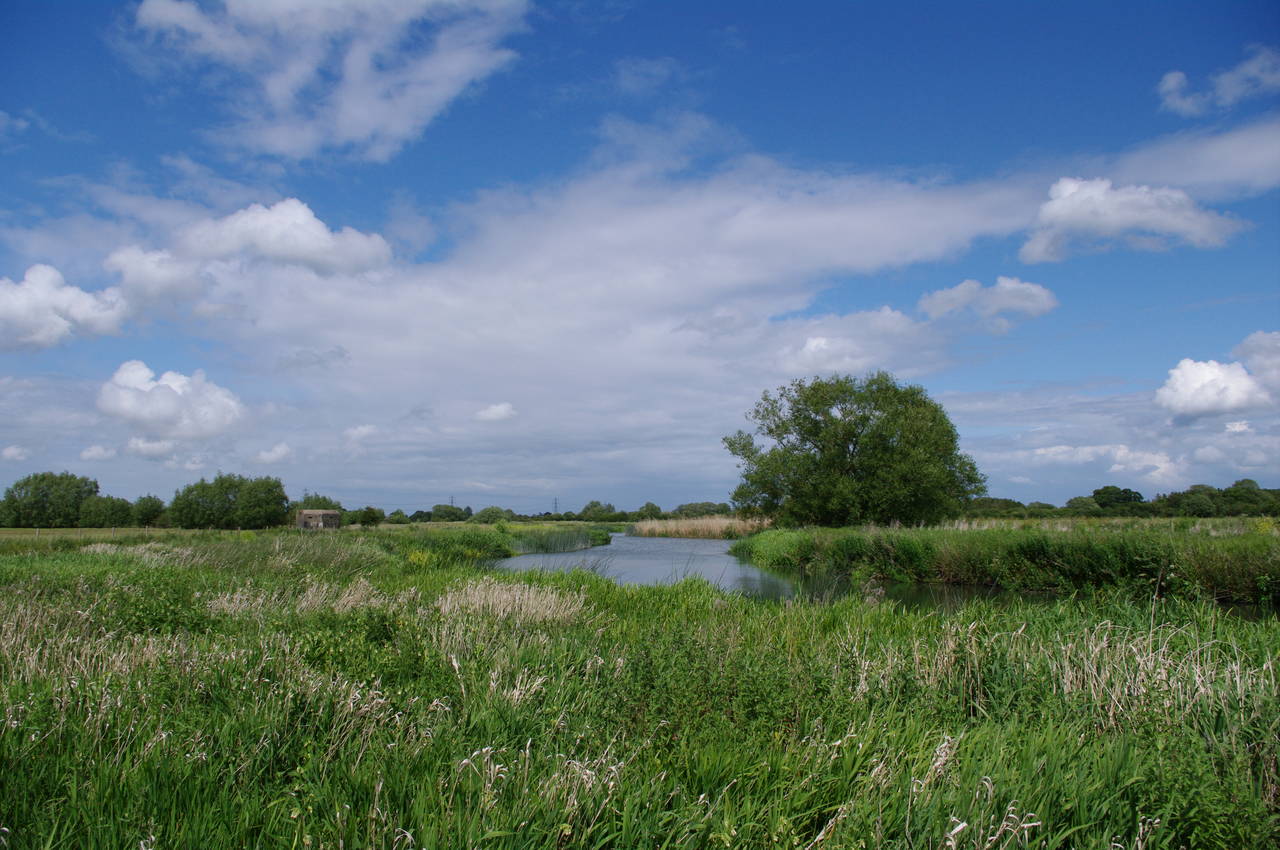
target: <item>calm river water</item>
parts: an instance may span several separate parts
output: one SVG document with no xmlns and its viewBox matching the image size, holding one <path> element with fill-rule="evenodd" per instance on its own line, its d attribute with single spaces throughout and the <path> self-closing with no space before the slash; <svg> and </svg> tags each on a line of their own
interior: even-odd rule
<svg viewBox="0 0 1280 850">
<path fill-rule="evenodd" d="M 624 584 L 670 584 L 691 576 L 698 576 L 727 591 L 740 593 L 750 598 L 781 600 L 795 597 L 833 599 L 846 595 L 851 591 L 848 582 L 835 579 L 811 580 L 793 580 L 740 561 L 728 553 L 730 541 L 674 538 L 633 537 L 615 533 L 611 545 L 567 553 L 522 555 L 498 562 L 498 568 L 513 570 L 543 569 L 564 571 L 585 568 Z M 975 597 L 1012 596 L 1006 592 L 979 587 L 943 585 L 899 585 L 885 587 L 885 596 L 909 607 L 952 609 Z"/>
</svg>

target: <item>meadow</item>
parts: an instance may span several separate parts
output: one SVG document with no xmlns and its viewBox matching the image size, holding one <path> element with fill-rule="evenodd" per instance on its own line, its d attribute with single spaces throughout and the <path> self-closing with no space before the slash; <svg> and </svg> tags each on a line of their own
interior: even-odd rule
<svg viewBox="0 0 1280 850">
<path fill-rule="evenodd" d="M 624 587 L 589 573 L 495 573 L 485 565 L 516 550 L 519 530 L 463 527 L 307 534 L 234 532 L 104 538 L 0 539 L 0 846 L 13 848 L 432 847 L 1147 848 L 1273 847 L 1280 837 L 1280 620 L 1235 618 L 1204 599 L 1143 596 L 1119 586 L 1037 602 L 973 602 L 954 612 L 918 612 L 859 595 L 829 604 L 752 602 L 692 580 L 668 587 Z"/>
</svg>

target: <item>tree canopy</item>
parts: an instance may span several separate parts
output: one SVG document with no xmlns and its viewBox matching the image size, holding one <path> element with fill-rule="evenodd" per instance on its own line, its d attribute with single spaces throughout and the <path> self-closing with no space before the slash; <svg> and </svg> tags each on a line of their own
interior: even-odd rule
<svg viewBox="0 0 1280 850">
<path fill-rule="evenodd" d="M 755 423 L 755 435 L 741 430 L 723 439 L 727 449 L 738 458 L 743 477 L 732 498 L 739 510 L 770 516 L 783 525 L 813 524 L 834 526 L 869 523 L 931 523 L 960 514 L 967 500 L 985 493 L 985 481 L 971 458 L 958 450 L 958 434 L 943 409 L 917 385 L 900 386 L 889 373 L 877 372 L 863 379 L 846 376 L 794 380 L 774 393 L 766 391 L 747 418 Z M 766 438 L 764 446 L 756 442 L 756 435 Z"/>
<path fill-rule="evenodd" d="M 76 527 L 80 521 L 81 507 L 85 500 L 98 494 L 99 486 L 96 480 L 67 473 L 42 472 L 29 475 L 17 481 L 8 488 L 0 505 L 0 525 L 25 528 Z"/>
<path fill-rule="evenodd" d="M 238 475 L 220 474 L 211 481 L 203 479 L 176 492 L 168 512 L 172 524 L 184 528 L 262 528 L 281 525 L 286 521 L 289 503 L 280 479 L 267 477 L 249 479 Z"/>
</svg>

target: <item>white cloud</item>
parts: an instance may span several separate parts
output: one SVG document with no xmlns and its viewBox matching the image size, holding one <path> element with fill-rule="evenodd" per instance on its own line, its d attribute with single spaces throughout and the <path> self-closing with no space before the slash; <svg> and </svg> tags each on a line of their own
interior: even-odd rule
<svg viewBox="0 0 1280 850">
<path fill-rule="evenodd" d="M 1271 402 L 1270 396 L 1240 362 L 1220 363 L 1214 360 L 1200 361 L 1184 358 L 1170 372 L 1166 383 L 1156 392 L 1155 399 L 1158 404 L 1180 416 L 1191 417 L 1231 412 L 1264 406 Z"/>
<path fill-rule="evenodd" d="M 293 456 L 293 451 L 289 445 L 285 442 L 279 442 L 271 448 L 258 452 L 256 456 L 257 462 L 265 464 L 272 464 L 281 462 Z"/>
<path fill-rule="evenodd" d="M 28 269 L 23 280 L 17 283 L 7 278 L 0 278 L 0 349 L 46 348 L 57 344 L 76 334 L 113 334 L 118 332 L 126 313 L 125 302 L 118 289 L 110 288 L 96 292 L 89 292 L 67 284 L 57 269 L 46 265 L 34 265 Z"/>
<path fill-rule="evenodd" d="M 1020 258 L 1028 264 L 1062 260 L 1076 241 L 1092 239 L 1102 241 L 1124 237 L 1131 247 L 1145 248 L 1162 247 L 1168 239 L 1181 240 L 1197 247 L 1217 247 L 1241 228 L 1241 224 L 1219 214 L 1201 209 L 1182 189 L 1123 186 L 1115 188 L 1108 179 L 1084 179 L 1063 177 L 1050 188 L 1050 199 L 1041 206 L 1031 235 L 1020 251 Z"/>
<path fill-rule="evenodd" d="M 26 460 L 30 457 L 31 453 L 28 448 L 18 445 L 10 445 L 0 450 L 0 459 L 7 461 L 22 461 Z"/>
<path fill-rule="evenodd" d="M 1121 156 L 1104 169 L 1117 180 L 1128 183 L 1152 183 L 1185 189 L 1201 200 L 1228 200 L 1260 194 L 1280 185 L 1280 118 L 1272 116 L 1220 132 L 1206 131 L 1186 132 L 1160 139 Z"/>
<path fill-rule="evenodd" d="M 492 422 L 507 420 L 515 416 L 516 412 L 512 404 L 508 402 L 502 402 L 490 405 L 478 411 L 474 414 L 474 418 L 479 421 Z"/>
<path fill-rule="evenodd" d="M 984 288 L 977 280 L 966 280 L 954 287 L 928 293 L 920 298 L 917 307 L 931 319 L 936 319 L 951 313 L 968 310 L 988 320 L 987 324 L 990 331 L 1003 332 L 1009 328 L 1008 320 L 1000 317 L 1000 313 L 1018 313 L 1033 317 L 1044 315 L 1058 306 L 1058 301 L 1049 289 L 1038 284 L 1023 281 L 1017 278 L 1001 276 L 993 286 Z"/>
<path fill-rule="evenodd" d="M 1258 382 L 1271 391 L 1280 393 L 1280 332 L 1270 332 L 1256 331 L 1248 336 L 1244 341 L 1233 350 L 1232 354 L 1241 360 Z"/>
<path fill-rule="evenodd" d="M 1188 117 L 1201 115 L 1213 108 L 1226 109 L 1243 100 L 1280 91 L 1280 52 L 1266 46 L 1257 45 L 1250 48 L 1251 56 L 1233 68 L 1213 75 L 1211 90 L 1196 92 L 1188 91 L 1189 81 L 1185 73 L 1175 70 L 1164 74 L 1157 87 L 1163 109 Z"/>
<path fill-rule="evenodd" d="M 107 460 L 116 457 L 117 453 L 116 449 L 103 446 L 99 444 L 94 444 L 83 449 L 80 453 L 80 459 L 88 461 L 96 461 Z"/>
<path fill-rule="evenodd" d="M 139 426 L 149 434 L 178 439 L 203 439 L 223 434 L 244 417 L 246 408 L 233 393 L 207 380 L 203 372 L 198 370 L 190 377 L 172 371 L 166 372 L 156 380 L 154 372 L 141 361 L 133 360 L 122 364 L 109 381 L 102 385 L 98 395 L 98 410 Z"/>
<path fill-rule="evenodd" d="M 1224 430 L 1228 433 L 1246 433 L 1252 431 L 1250 424 L 1247 420 L 1241 420 L 1225 423 Z"/>
<path fill-rule="evenodd" d="M 275 2 L 231 3 L 210 11 L 180 0 L 144 0 L 137 9 L 136 25 L 176 51 L 180 58 L 213 63 L 233 72 L 236 85 L 222 85 L 239 121 L 227 132 L 228 139 L 251 150 L 289 157 L 308 157 L 326 150 L 348 151 L 372 160 L 385 160 L 418 135 L 459 95 L 512 61 L 514 54 L 499 43 L 523 26 L 526 0 L 378 0 L 350 3 L 279 0 Z"/>
<path fill-rule="evenodd" d="M 148 458 L 156 458 L 170 456 L 178 446 L 174 440 L 155 440 L 137 437 L 129 438 L 126 449 L 131 454 Z"/>
<path fill-rule="evenodd" d="M 220 259 L 243 254 L 272 261 L 305 266 L 321 274 L 354 273 L 384 265 L 390 260 L 390 247 L 381 236 L 364 234 L 349 227 L 334 232 L 318 219 L 307 205 L 295 198 L 288 198 L 268 207 L 255 204 L 223 218 L 199 222 L 187 228 L 178 240 L 183 256 L 204 259 Z"/>
<path fill-rule="evenodd" d="M 121 276 L 123 288 L 131 303 L 135 304 L 175 297 L 189 297 L 198 294 L 202 287 L 197 263 L 178 258 L 167 250 L 147 251 L 135 245 L 129 245 L 113 251 L 102 264 L 107 270 L 115 272 Z"/>
</svg>

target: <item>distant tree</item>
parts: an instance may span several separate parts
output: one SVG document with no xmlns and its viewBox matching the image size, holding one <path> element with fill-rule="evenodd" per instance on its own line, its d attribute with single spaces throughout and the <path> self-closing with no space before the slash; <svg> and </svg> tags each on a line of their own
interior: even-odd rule
<svg viewBox="0 0 1280 850">
<path fill-rule="evenodd" d="M 1112 484 L 1093 490 L 1092 497 L 1099 508 L 1105 511 L 1112 508 L 1138 503 L 1142 503 L 1144 499 L 1141 493 L 1127 488 L 1122 488 Z"/>
<path fill-rule="evenodd" d="M 726 447 L 739 461 L 743 480 L 733 493 L 733 502 L 746 511 L 772 517 L 781 525 L 838 525 L 873 523 L 925 524 L 959 515 L 968 499 L 985 494 L 985 481 L 971 458 L 959 451 L 957 432 L 941 405 L 930 399 L 921 386 L 900 386 L 889 373 L 877 372 L 862 380 L 847 375 L 794 381 L 773 393 L 766 391 L 748 417 L 766 443 L 758 445 L 753 435 L 740 431 L 723 439 Z"/>
<path fill-rule="evenodd" d="M 1034 501 L 1027 504 L 1026 509 L 1029 518 L 1043 518 L 1051 516 L 1057 511 L 1056 506 L 1048 503 L 1038 501 Z"/>
<path fill-rule="evenodd" d="M 1026 513 L 1026 506 L 1022 503 L 1013 499 L 985 497 L 979 497 L 971 500 L 965 507 L 964 514 L 971 517 L 999 517 L 1022 516 Z"/>
<path fill-rule="evenodd" d="M 331 510 L 344 511 L 343 506 L 338 500 L 316 493 L 304 492 L 303 498 L 289 505 L 292 510 Z"/>
<path fill-rule="evenodd" d="M 1067 500 L 1065 507 L 1065 511 L 1071 515 L 1078 516 L 1100 516 L 1103 512 L 1092 496 L 1078 496 Z"/>
<path fill-rule="evenodd" d="M 432 521 L 439 522 L 456 522 L 465 520 L 469 515 L 461 508 L 447 504 L 437 504 L 432 507 L 431 512 Z"/>
<path fill-rule="evenodd" d="M 263 478 L 249 479 L 239 475 L 219 474 L 211 482 L 203 479 L 176 492 L 168 512 L 172 524 L 184 528 L 264 528 L 284 524 L 288 514 L 288 500 L 281 481 L 275 478 Z"/>
<path fill-rule="evenodd" d="M 488 524 L 512 520 L 515 518 L 514 512 L 510 510 L 495 506 L 490 506 L 482 509 L 469 518 L 469 522 Z"/>
<path fill-rule="evenodd" d="M 409 524 L 411 520 L 402 509 L 398 509 L 386 516 L 386 522 L 393 524 Z"/>
<path fill-rule="evenodd" d="M 385 511 L 379 508 L 371 506 L 367 506 L 357 512 L 359 515 L 358 523 L 363 527 L 369 528 L 376 527 L 382 523 L 386 518 Z"/>
<path fill-rule="evenodd" d="M 463 510 L 463 515 L 464 519 L 469 519 L 473 514 L 472 508 L 470 506 L 466 506 Z"/>
<path fill-rule="evenodd" d="M 1212 498 L 1204 492 L 1193 492 L 1182 498 L 1179 512 L 1181 516 L 1198 517 L 1211 517 L 1215 515 L 1215 507 Z"/>
<path fill-rule="evenodd" d="M 430 522 L 432 519 L 432 512 L 423 510 L 417 510 L 408 516 L 413 523 L 423 522 Z"/>
<path fill-rule="evenodd" d="M 153 526 L 158 524 L 165 510 L 164 502 L 159 497 L 148 494 L 137 499 L 133 505 L 134 522 L 139 526 L 144 527 Z"/>
<path fill-rule="evenodd" d="M 0 504 L 0 524 L 10 527 L 32 528 L 75 527 L 79 524 L 81 507 L 87 498 L 98 494 L 98 481 L 85 477 L 76 476 L 68 472 L 59 473 L 43 472 L 26 476 L 8 487 Z"/>
<path fill-rule="evenodd" d="M 645 503 L 635 512 L 634 518 L 638 521 L 660 519 L 663 514 L 662 510 L 658 505 L 651 501 Z"/>
<path fill-rule="evenodd" d="M 594 522 L 611 521 L 617 512 L 616 508 L 610 503 L 602 503 L 596 500 L 592 500 L 587 503 L 578 514 L 579 518 L 584 521 Z"/>
<path fill-rule="evenodd" d="M 110 496 L 94 495 L 86 498 L 81 505 L 79 525 L 83 528 L 105 528 L 128 527 L 134 524 L 133 506 L 126 499 Z"/>
<path fill-rule="evenodd" d="M 237 490 L 234 497 L 234 507 L 231 520 L 234 528 L 264 528 L 284 525 L 287 519 L 289 501 L 280 479 L 269 477 L 247 479 L 236 476 L 225 476 L 232 479 L 239 478 Z"/>
<path fill-rule="evenodd" d="M 705 501 L 703 502 L 687 503 L 679 505 L 671 512 L 673 517 L 682 518 L 693 518 L 717 515 L 726 515 L 732 512 L 731 506 L 727 503 L 716 503 Z"/>
</svg>

